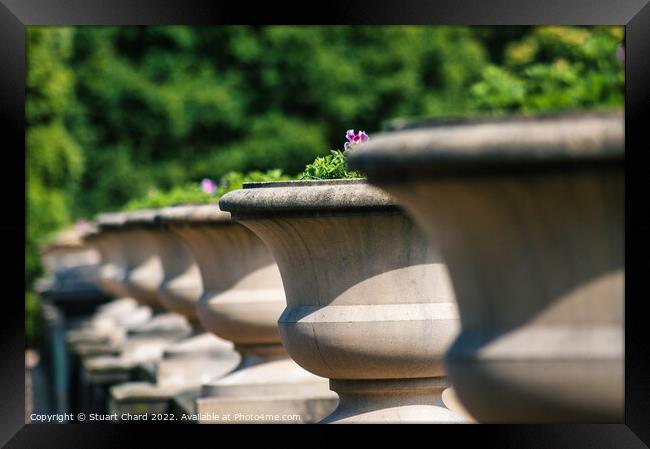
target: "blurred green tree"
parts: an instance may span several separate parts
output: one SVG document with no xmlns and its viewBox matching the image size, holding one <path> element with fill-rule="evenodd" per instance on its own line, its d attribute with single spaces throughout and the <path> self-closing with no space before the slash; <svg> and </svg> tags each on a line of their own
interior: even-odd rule
<svg viewBox="0 0 650 449">
<path fill-rule="evenodd" d="M 70 130 L 70 111 L 76 107 L 73 95 L 74 81 L 73 71 L 67 63 L 72 54 L 73 30 L 68 28 L 29 27 L 27 35 L 27 91 L 26 114 L 28 126 L 26 136 L 27 155 L 26 160 L 26 193 L 27 197 L 26 218 L 26 289 L 30 290 L 33 282 L 42 272 L 39 253 L 40 248 L 53 232 L 70 223 L 71 194 L 82 173 L 84 156 L 81 148 Z M 37 306 L 33 296 L 26 292 L 26 326 L 28 343 L 34 339 Z"/>
<path fill-rule="evenodd" d="M 508 42 L 503 51 L 502 65 L 490 64 L 483 69 L 481 81 L 473 86 L 471 92 L 479 110 L 495 113 L 516 111 L 530 113 L 586 108 L 601 108 L 621 106 L 624 100 L 624 70 L 616 55 L 623 38 L 623 29 L 619 27 L 572 27 L 545 26 L 533 28 L 518 39 Z"/>
</svg>

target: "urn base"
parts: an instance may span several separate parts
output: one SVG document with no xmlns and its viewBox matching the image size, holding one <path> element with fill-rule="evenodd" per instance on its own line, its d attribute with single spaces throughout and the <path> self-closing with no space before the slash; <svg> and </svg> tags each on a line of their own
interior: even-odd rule
<svg viewBox="0 0 650 449">
<path fill-rule="evenodd" d="M 232 371 L 240 364 L 241 357 L 230 344 L 209 333 L 203 333 L 164 346 L 161 359 L 150 362 L 150 366 L 140 363 L 139 368 L 145 372 L 148 367 L 150 374 L 144 378 L 151 378 L 152 382 L 127 382 L 110 387 L 110 413 L 166 413 L 171 407 L 171 400 L 176 396 L 184 394 L 198 394 L 202 384 Z"/>
<path fill-rule="evenodd" d="M 330 413 L 337 406 L 338 398 L 331 392 L 322 392 L 314 394 L 287 394 L 240 397 L 218 397 L 198 398 L 196 402 L 196 418 L 198 423 L 215 424 L 304 424 L 317 423 Z"/>
<path fill-rule="evenodd" d="M 222 422 L 264 422 L 269 419 L 267 415 L 300 415 L 296 422 L 315 422 L 328 414 L 335 407 L 338 400 L 335 393 L 329 391 L 327 379 L 315 375 L 303 369 L 288 357 L 280 345 L 269 345 L 278 347 L 274 352 L 270 347 L 260 348 L 254 356 L 254 348 L 247 348 L 241 364 L 235 371 L 222 378 L 204 384 L 201 391 L 201 397 L 197 398 L 196 409 L 199 416 L 198 421 L 215 423 Z M 270 421 L 286 421 L 279 418 Z"/>
<path fill-rule="evenodd" d="M 415 379 L 383 380 L 330 380 L 330 388 L 338 393 L 340 400 L 338 407 L 329 415 L 322 420 L 322 424 L 348 423 L 468 423 L 467 419 L 445 407 L 442 397 L 443 390 L 448 386 L 445 378 L 413 378 Z"/>
</svg>

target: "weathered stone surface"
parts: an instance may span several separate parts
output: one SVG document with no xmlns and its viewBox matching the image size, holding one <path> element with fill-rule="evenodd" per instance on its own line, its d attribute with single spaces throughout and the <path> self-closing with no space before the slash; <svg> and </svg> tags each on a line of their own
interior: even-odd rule
<svg viewBox="0 0 650 449">
<path fill-rule="evenodd" d="M 458 320 L 454 296 L 445 266 L 434 247 L 388 195 L 360 180 L 249 184 L 222 197 L 220 206 L 231 211 L 234 217 L 256 233 L 270 248 L 280 268 L 288 304 L 278 322 L 283 343 L 294 360 L 308 371 L 332 379 L 331 386 L 340 396 L 341 404 L 325 422 L 401 421 L 399 410 L 390 411 L 401 404 L 407 407 L 416 406 L 419 419 L 430 422 L 463 421 L 441 405 L 440 395 L 445 386 L 442 356 L 457 333 Z M 430 385 L 425 393 L 404 388 L 394 395 L 394 384 L 413 378 Z M 373 389 L 364 390 L 371 380 Z M 370 417 L 366 415 L 367 410 L 374 410 Z M 404 415 L 409 420 L 415 415 Z"/>
<path fill-rule="evenodd" d="M 321 181 L 284 181 L 248 183 L 245 188 L 226 195 L 220 201 L 220 207 L 233 213 L 238 219 L 251 215 L 258 215 L 284 213 L 307 213 L 312 214 L 319 211 L 336 211 L 340 214 L 346 211 L 355 212 L 371 209 L 377 211 L 398 209 L 394 200 L 382 190 L 369 185 L 363 180 L 325 180 Z M 308 189 L 303 188 L 308 185 Z"/>
<path fill-rule="evenodd" d="M 440 249 L 449 268 L 459 306 L 463 330 L 447 355 L 447 367 L 457 395 L 467 410 L 481 422 L 622 422 L 624 407 L 623 354 L 623 286 L 624 124 L 621 112 L 538 119 L 490 121 L 403 131 L 375 137 L 349 157 L 350 167 L 368 172 L 371 181 L 386 189 L 406 207 Z"/>
</svg>

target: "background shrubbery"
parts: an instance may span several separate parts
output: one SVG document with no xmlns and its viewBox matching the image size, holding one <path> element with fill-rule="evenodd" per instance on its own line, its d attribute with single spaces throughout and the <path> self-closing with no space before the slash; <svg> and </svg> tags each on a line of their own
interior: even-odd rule
<svg viewBox="0 0 650 449">
<path fill-rule="evenodd" d="M 293 177 L 302 172 L 306 164 L 343 145 L 345 131 L 351 128 L 377 132 L 385 121 L 395 118 L 550 111 L 623 105 L 624 70 L 615 54 L 623 39 L 623 27 L 471 27 L 367 26 L 187 27 L 167 26 L 163 27 L 86 27 L 68 28 L 34 27 L 28 28 L 27 157 L 27 256 L 26 279 L 28 287 L 40 273 L 37 249 L 50 233 L 78 217 L 90 217 L 99 212 L 123 208 L 133 198 L 147 198 L 209 178 L 217 180 L 227 172 L 278 169 Z"/>
</svg>

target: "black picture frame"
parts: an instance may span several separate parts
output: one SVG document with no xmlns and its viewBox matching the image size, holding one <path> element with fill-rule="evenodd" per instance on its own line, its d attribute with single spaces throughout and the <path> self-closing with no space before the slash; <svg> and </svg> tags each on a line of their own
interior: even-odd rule
<svg viewBox="0 0 650 449">
<path fill-rule="evenodd" d="M 24 424 L 24 293 L 17 284 L 24 261 L 25 221 L 25 197 L 20 201 L 17 185 L 25 180 L 25 125 L 26 25 L 156 25 L 171 24 L 208 25 L 256 23 L 273 24 L 407 24 L 520 25 L 551 24 L 572 25 L 626 25 L 626 47 L 626 249 L 625 423 L 594 425 L 490 425 L 419 427 L 431 444 L 466 444 L 468 439 L 482 445 L 503 448 L 643 448 L 650 444 L 650 328 L 644 314 L 647 291 L 644 264 L 650 245 L 650 201 L 647 197 L 645 165 L 650 149 L 644 134 L 650 105 L 650 5 L 647 0 L 517 0 L 450 0 L 443 2 L 404 0 L 389 2 L 336 1 L 295 3 L 201 0 L 0 0 L 0 123 L 4 145 L 0 168 L 4 198 L 0 227 L 6 259 L 12 261 L 1 269 L 6 281 L 2 309 L 3 325 L 0 331 L 0 443 L 7 443 L 6 447 L 127 447 L 152 443 L 157 438 L 175 445 L 217 444 L 215 438 L 233 444 L 224 434 L 232 432 L 247 433 L 248 426 L 193 426 L 159 425 L 153 428 L 135 424 L 113 425 L 68 425 Z M 341 432 L 381 438 L 388 431 L 405 432 L 406 444 L 425 444 L 425 440 L 408 436 L 414 426 L 375 426 L 370 430 L 365 426 L 291 426 L 289 434 L 285 426 L 256 426 L 255 432 L 281 432 L 295 443 L 336 442 Z M 139 437 L 147 442 L 136 442 Z"/>
</svg>

